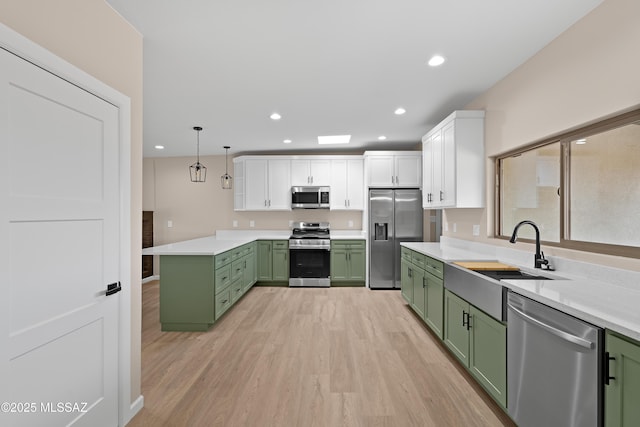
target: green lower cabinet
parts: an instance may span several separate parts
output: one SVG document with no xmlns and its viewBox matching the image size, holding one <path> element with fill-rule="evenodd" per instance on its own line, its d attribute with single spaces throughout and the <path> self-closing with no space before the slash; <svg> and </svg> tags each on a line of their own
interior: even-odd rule
<svg viewBox="0 0 640 427">
<path fill-rule="evenodd" d="M 166 331 L 205 331 L 215 322 L 214 282 L 215 278 L 214 257 L 206 256 L 160 255 L 160 312 L 161 330 Z"/>
<path fill-rule="evenodd" d="M 469 303 L 451 292 L 445 289 L 444 302 L 444 308 L 445 324 L 443 338 L 445 344 L 456 357 L 467 367 L 469 366 L 469 330 L 467 325 L 469 313 Z"/>
<path fill-rule="evenodd" d="M 640 343 L 629 338 L 607 331 L 606 338 L 606 351 L 610 359 L 606 362 L 609 368 L 609 377 L 613 377 L 605 386 L 605 427 L 628 427 L 640 425 L 640 404 L 638 398 L 640 394 Z"/>
<path fill-rule="evenodd" d="M 425 289 L 424 320 L 437 336 L 442 339 L 443 335 L 443 307 L 444 291 L 443 280 L 425 271 L 424 276 Z"/>
<path fill-rule="evenodd" d="M 470 304 L 470 336 L 469 369 L 474 376 L 487 391 L 505 408 L 507 400 L 506 345 L 506 325 L 494 319 Z"/>
<path fill-rule="evenodd" d="M 413 304 L 413 282 L 411 274 L 411 263 L 402 258 L 401 263 L 401 293 L 403 297 L 409 304 Z"/>
<path fill-rule="evenodd" d="M 462 363 L 485 389 L 502 407 L 506 408 L 507 401 L 506 358 L 506 326 L 448 290 L 445 290 L 444 301 L 444 313 L 445 317 L 444 334 L 444 342 L 451 351 Z"/>
<path fill-rule="evenodd" d="M 426 283 L 425 272 L 420 268 L 413 266 L 410 269 L 410 275 L 412 280 L 413 290 L 413 300 L 411 306 L 418 315 L 423 319 L 425 314 L 426 292 Z"/>
<path fill-rule="evenodd" d="M 257 242 L 257 281 L 262 282 L 288 282 L 289 278 L 289 257 L 288 240 L 261 240 Z"/>
<path fill-rule="evenodd" d="M 258 258 L 257 279 L 259 281 L 271 281 L 273 276 L 273 255 L 272 253 L 273 249 L 272 245 L 272 241 L 261 241 L 263 240 L 257 242 L 257 260 Z"/>
<path fill-rule="evenodd" d="M 255 284 L 257 280 L 256 271 L 256 258 L 252 250 L 250 254 L 244 257 L 243 283 L 243 293 L 245 293 Z"/>
<path fill-rule="evenodd" d="M 331 282 L 341 282 L 336 284 L 351 285 L 349 286 L 358 285 L 364 286 L 365 276 L 365 240 L 331 240 L 330 268 Z"/>
</svg>

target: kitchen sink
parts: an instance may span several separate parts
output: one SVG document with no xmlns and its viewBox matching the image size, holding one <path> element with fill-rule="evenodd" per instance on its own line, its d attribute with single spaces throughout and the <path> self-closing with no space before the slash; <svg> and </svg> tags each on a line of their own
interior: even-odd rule
<svg viewBox="0 0 640 427">
<path fill-rule="evenodd" d="M 552 278 L 544 276 L 527 273 L 519 270 L 474 270 L 475 272 L 497 280 L 553 280 Z"/>
</svg>

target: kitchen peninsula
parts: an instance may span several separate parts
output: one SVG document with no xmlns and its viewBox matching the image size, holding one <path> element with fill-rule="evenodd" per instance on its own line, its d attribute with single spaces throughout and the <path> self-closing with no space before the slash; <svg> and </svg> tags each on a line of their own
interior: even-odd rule
<svg viewBox="0 0 640 427">
<path fill-rule="evenodd" d="M 160 322 L 163 331 L 206 331 L 257 282 L 263 282 L 274 285 L 288 285 L 289 257 L 288 247 L 290 230 L 218 230 L 216 235 L 142 249 L 144 255 L 156 255 L 160 257 Z M 353 241 L 364 240 L 364 234 L 360 231 L 340 230 L 332 233 L 332 240 Z"/>
</svg>

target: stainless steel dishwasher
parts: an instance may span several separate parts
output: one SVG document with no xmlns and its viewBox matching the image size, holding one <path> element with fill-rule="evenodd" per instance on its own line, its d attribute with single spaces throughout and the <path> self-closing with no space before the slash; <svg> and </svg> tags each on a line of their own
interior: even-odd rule
<svg viewBox="0 0 640 427">
<path fill-rule="evenodd" d="M 508 413 L 520 427 L 541 426 L 603 426 L 602 363 L 603 330 L 574 317 L 510 291 L 507 297 L 507 343 Z"/>
</svg>

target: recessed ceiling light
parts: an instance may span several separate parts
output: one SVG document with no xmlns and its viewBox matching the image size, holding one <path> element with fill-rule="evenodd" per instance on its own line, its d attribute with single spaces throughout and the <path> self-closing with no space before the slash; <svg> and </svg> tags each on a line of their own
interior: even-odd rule
<svg viewBox="0 0 640 427">
<path fill-rule="evenodd" d="M 402 115 L 406 113 L 406 110 L 404 108 L 400 107 L 398 108 L 393 112 L 397 115 Z"/>
<path fill-rule="evenodd" d="M 435 67 L 441 65 L 445 62 L 445 58 L 439 55 L 435 55 L 428 61 L 428 65 Z"/>
<path fill-rule="evenodd" d="M 318 144 L 344 144 L 349 143 L 351 135 L 335 135 L 331 136 L 318 136 Z"/>
<path fill-rule="evenodd" d="M 273 120 L 279 120 L 281 119 L 281 115 L 275 112 L 271 114 L 270 117 Z"/>
<path fill-rule="evenodd" d="M 155 145 L 155 147 L 154 148 L 159 150 L 163 150 L 165 147 L 161 145 Z"/>
<path fill-rule="evenodd" d="M 292 140 L 290 139 L 286 139 L 282 141 L 284 142 L 282 143 L 288 144 L 292 143 Z"/>
<path fill-rule="evenodd" d="M 386 136 L 382 135 L 380 136 L 378 136 L 378 140 L 386 140 Z"/>
</svg>

